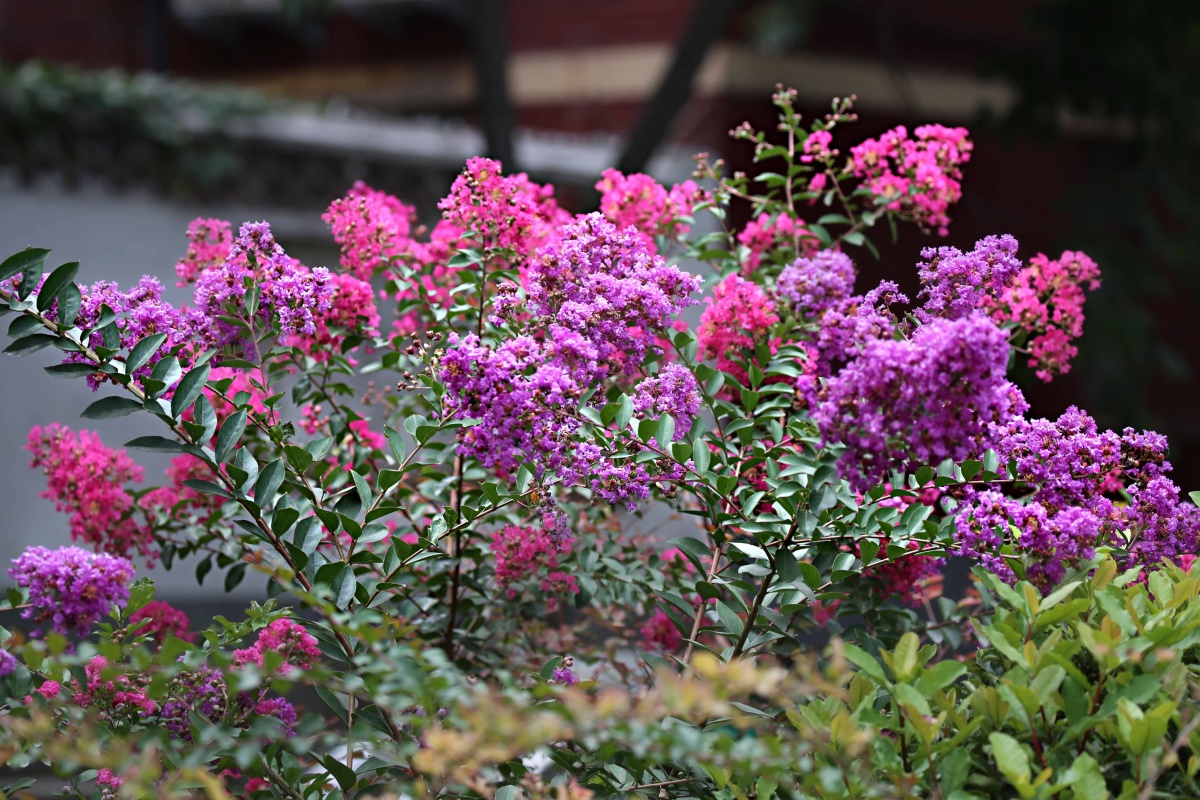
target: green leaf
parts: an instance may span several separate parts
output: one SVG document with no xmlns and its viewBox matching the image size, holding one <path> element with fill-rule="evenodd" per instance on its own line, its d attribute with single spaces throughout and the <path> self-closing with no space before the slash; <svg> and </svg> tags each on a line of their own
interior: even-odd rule
<svg viewBox="0 0 1200 800">
<path fill-rule="evenodd" d="M 721 622 L 725 627 L 728 633 L 735 636 L 740 635 L 745 623 L 740 618 L 735 609 L 719 599 L 716 604 L 718 616 Z"/>
<path fill-rule="evenodd" d="M 660 416 L 657 422 L 655 433 L 655 439 L 661 449 L 668 452 L 674 436 L 675 426 L 674 418 L 668 413 Z"/>
<path fill-rule="evenodd" d="M 73 378 L 84 377 L 98 372 L 95 366 L 90 364 L 74 363 L 66 363 L 48 366 L 44 368 L 47 373 L 54 377 L 61 378 Z"/>
<path fill-rule="evenodd" d="M 130 587 L 129 598 L 124 609 L 125 618 L 144 607 L 155 598 L 155 586 L 149 578 L 141 578 L 133 583 Z"/>
<path fill-rule="evenodd" d="M 350 475 L 358 493 L 364 508 L 370 508 L 374 500 L 373 494 L 364 478 L 356 471 L 350 469 Z"/>
<path fill-rule="evenodd" d="M 35 332 L 44 330 L 45 327 L 42 321 L 36 317 L 28 315 L 20 315 L 12 320 L 7 331 L 7 335 L 11 338 L 16 339 L 21 338 Z"/>
<path fill-rule="evenodd" d="M 1071 783 L 1076 798 L 1085 798 L 1089 800 L 1106 800 L 1110 795 L 1105 779 L 1098 763 L 1091 755 L 1085 752 L 1077 756 L 1070 769 L 1072 779 Z"/>
<path fill-rule="evenodd" d="M 339 609 L 346 609 L 354 595 L 357 584 L 353 569 L 348 565 L 344 565 L 332 581 L 331 586 L 336 598 L 335 602 Z"/>
<path fill-rule="evenodd" d="M 306 555 L 311 555 L 322 542 L 324 535 L 319 519 L 313 515 L 300 521 L 295 529 L 294 540 L 297 546 Z"/>
<path fill-rule="evenodd" d="M 155 435 L 138 437 L 124 444 L 126 448 L 153 452 L 168 453 L 178 453 L 182 451 L 180 443 L 175 440 Z"/>
<path fill-rule="evenodd" d="M 240 584 L 244 577 L 246 566 L 245 562 L 239 562 L 232 567 L 226 575 L 224 583 L 225 592 L 230 592 Z"/>
<path fill-rule="evenodd" d="M 406 456 L 406 450 L 402 435 L 392 427 L 384 426 L 385 436 L 392 454 L 398 463 L 403 463 Z"/>
<path fill-rule="evenodd" d="M 61 325 L 73 326 L 82 303 L 82 294 L 80 288 L 73 283 L 67 283 L 58 293 L 57 319 Z"/>
<path fill-rule="evenodd" d="M 304 473 L 312 463 L 314 459 L 311 453 L 304 448 L 289 444 L 284 447 L 285 454 L 288 462 L 297 473 Z"/>
<path fill-rule="evenodd" d="M 39 311 L 44 312 L 55 302 L 57 294 L 64 286 L 72 281 L 78 272 L 79 261 L 65 263 L 58 267 L 47 276 L 37 296 L 36 306 Z"/>
<path fill-rule="evenodd" d="M 616 402 L 619 406 L 617 414 L 614 421 L 617 430 L 624 430 L 632 419 L 633 409 L 632 401 L 628 395 L 622 394 Z"/>
<path fill-rule="evenodd" d="M 1009 781 L 1015 787 L 1019 789 L 1029 784 L 1031 773 L 1028 755 L 1020 743 L 1012 737 L 1006 734 L 998 732 L 994 732 L 989 735 L 989 740 L 998 769 Z"/>
<path fill-rule="evenodd" d="M 711 451 L 702 436 L 698 436 L 693 440 L 692 447 L 692 456 L 693 464 L 697 472 L 702 474 L 708 471 L 710 460 Z"/>
<path fill-rule="evenodd" d="M 954 682 L 966 672 L 966 668 L 962 663 L 955 661 L 942 661 L 924 670 L 916 682 L 916 686 L 919 692 L 926 697 L 931 697 Z"/>
<path fill-rule="evenodd" d="M 235 499 L 234 496 L 222 487 L 210 481 L 202 479 L 186 479 L 182 483 L 189 488 L 203 493 L 212 494 L 223 497 L 227 499 Z"/>
<path fill-rule="evenodd" d="M 123 417 L 143 409 L 142 404 L 130 398 L 115 396 L 108 396 L 92 402 L 82 413 L 81 417 L 88 419 L 105 419 Z"/>
<path fill-rule="evenodd" d="M 8 345 L 3 352 L 14 357 L 21 357 L 38 351 L 54 344 L 59 341 L 58 337 L 47 334 L 32 334 L 20 338 Z"/>
<path fill-rule="evenodd" d="M 255 502 L 264 510 L 272 507 L 275 496 L 283 482 L 285 474 L 285 467 L 282 458 L 278 458 L 262 468 L 255 483 L 254 490 Z"/>
<path fill-rule="evenodd" d="M 30 268 L 40 268 L 49 252 L 49 249 L 30 247 L 7 258 L 0 265 L 0 280 L 5 280 Z"/>
<path fill-rule="evenodd" d="M 322 762 L 331 775 L 336 779 L 342 790 L 348 794 L 356 784 L 357 780 L 357 776 L 353 770 L 340 762 L 331 755 L 327 754 L 322 757 Z"/>
<path fill-rule="evenodd" d="M 227 418 L 224 423 L 220 426 L 214 451 L 214 457 L 217 463 L 223 463 L 233 451 L 245 430 L 247 415 L 246 409 L 240 409 Z"/>
<path fill-rule="evenodd" d="M 176 357 L 169 356 L 159 360 L 155 365 L 151 374 L 151 379 L 158 381 L 164 384 L 164 388 L 169 387 L 179 379 L 182 373 L 179 361 Z"/>
<path fill-rule="evenodd" d="M 270 523 L 272 531 L 278 536 L 282 536 L 286 534 L 298 520 L 300 516 L 300 512 L 296 508 L 290 507 L 283 507 L 275 510 Z"/>
<path fill-rule="evenodd" d="M 918 635 L 910 631 L 902 636 L 893 653 L 893 671 L 900 682 L 908 682 L 915 678 L 919 669 L 918 654 L 920 643 Z"/>
<path fill-rule="evenodd" d="M 891 685 L 879 661 L 865 651 L 855 645 L 847 643 L 843 646 L 843 654 L 847 660 L 854 664 L 882 685 L 887 686 Z"/>
<path fill-rule="evenodd" d="M 130 375 L 149 361 L 167 339 L 168 333 L 157 333 L 146 337 L 135 344 L 126 360 L 126 373 Z"/>
<path fill-rule="evenodd" d="M 179 419 L 184 412 L 200 395 L 210 374 L 210 366 L 206 363 L 187 372 L 179 382 L 171 401 L 171 412 L 173 417 Z"/>
</svg>

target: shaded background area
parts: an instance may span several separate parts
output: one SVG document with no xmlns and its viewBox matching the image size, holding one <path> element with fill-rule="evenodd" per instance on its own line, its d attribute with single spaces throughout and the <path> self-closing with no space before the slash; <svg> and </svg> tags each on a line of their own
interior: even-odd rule
<svg viewBox="0 0 1200 800">
<path fill-rule="evenodd" d="M 606 166 L 648 171 L 667 183 L 689 175 L 692 153 L 703 149 L 749 171 L 748 152 L 731 144 L 726 132 L 744 119 L 770 126 L 769 94 L 777 82 L 796 87 L 806 113 L 820 114 L 832 97 L 856 93 L 861 120 L 844 146 L 900 123 L 937 122 L 970 126 L 976 146 L 949 238 L 940 241 L 909 230 L 876 261 L 859 253 L 860 288 L 886 277 L 915 292 L 918 249 L 943 242 L 966 248 L 984 234 L 1010 232 L 1020 240 L 1022 257 L 1081 248 L 1101 263 L 1105 287 L 1090 298 L 1081 353 L 1071 374 L 1045 386 L 1027 373 L 1020 377 L 1037 415 L 1055 416 L 1070 404 L 1082 404 L 1106 426 L 1152 427 L 1170 436 L 1178 484 L 1200 489 L 1200 429 L 1196 417 L 1200 226 L 1196 115 L 1200 115 L 1200 4 L 1178 0 L 1143 5 L 1122 0 L 909 0 L 295 0 L 0 0 L 0 249 L 7 253 L 29 244 L 52 246 L 61 260 L 83 259 L 82 280 L 115 279 L 125 285 L 148 273 L 174 284 L 173 264 L 184 252 L 186 222 L 198 215 L 271 220 L 288 251 L 315 265 L 337 260 L 319 213 L 357 178 L 393 192 L 428 216 L 467 156 L 487 153 L 556 186 L 564 205 L 581 211 L 596 201 L 591 186 Z M 29 426 L 60 420 L 73 424 L 87 399 L 41 372 L 45 358 L 3 364 L 0 428 L 0 563 L 30 543 L 66 541 L 66 519 L 37 497 L 42 476 L 23 468 L 20 449 Z M 91 424 L 113 445 L 143 432 L 132 419 Z M 151 482 L 161 463 L 140 456 Z M 191 580 L 181 578 L 163 593 L 183 592 Z"/>
</svg>

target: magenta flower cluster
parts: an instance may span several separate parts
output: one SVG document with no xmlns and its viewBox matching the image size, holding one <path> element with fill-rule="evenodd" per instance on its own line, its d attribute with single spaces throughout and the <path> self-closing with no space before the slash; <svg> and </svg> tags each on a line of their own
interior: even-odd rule
<svg viewBox="0 0 1200 800">
<path fill-rule="evenodd" d="M 111 555 L 90 553 L 77 547 L 66 547 L 52 550 L 42 547 L 27 548 L 14 562 L 8 573 L 20 587 L 28 590 L 29 605 L 21 615 L 37 624 L 49 623 L 52 630 L 62 634 L 86 634 L 94 623 L 117 606 L 124 606 L 129 597 L 129 586 L 134 574 L 134 567 L 128 560 Z"/>
<path fill-rule="evenodd" d="M 688 232 L 689 227 L 683 220 L 692 216 L 696 206 L 711 198 L 693 181 L 686 181 L 668 190 L 648 175 L 639 173 L 626 175 L 615 169 L 607 169 L 594 187 L 601 193 L 600 212 L 620 229 L 634 227 L 649 247 L 653 247 L 654 236 L 678 236 Z"/>
<path fill-rule="evenodd" d="M 898 126 L 876 139 L 869 139 L 851 148 L 851 157 L 855 174 L 878 200 L 889 209 L 908 216 L 920 226 L 935 229 L 943 236 L 948 233 L 948 208 L 961 198 L 961 168 L 970 158 L 973 147 L 965 128 L 949 128 L 939 125 L 926 125 L 915 128 L 912 138 L 904 126 Z"/>
<path fill-rule="evenodd" d="M 70 514 L 69 526 L 72 540 L 85 543 L 95 549 L 124 557 L 139 553 L 150 560 L 156 556 L 156 546 L 150 529 L 139 524 L 132 516 L 134 502 L 124 485 L 143 481 L 143 469 L 123 451 L 108 448 L 96 433 L 85 430 L 75 432 L 57 422 L 44 427 L 36 426 L 29 433 L 25 447 L 32 455 L 30 466 L 43 472 L 48 486 L 39 496 L 55 501 L 57 511 Z"/>
<path fill-rule="evenodd" d="M 642 381 L 636 386 L 631 399 L 634 411 L 643 417 L 656 418 L 669 413 L 675 422 L 675 439 L 679 440 L 687 437 L 693 421 L 699 412 L 702 398 L 699 385 L 691 370 L 678 363 L 669 363 L 655 375 Z"/>
<path fill-rule="evenodd" d="M 383 270 L 392 258 L 403 255 L 411 249 L 416 213 L 413 207 L 405 204 L 392 195 L 374 189 L 358 180 L 345 196 L 334 201 L 322 217 L 330 227 L 335 241 L 341 246 L 341 266 L 347 273 L 363 281 L 368 281 L 375 274 Z"/>
<path fill-rule="evenodd" d="M 1100 287 L 1099 269 L 1095 262 L 1082 252 L 1065 251 L 1058 259 L 1051 259 L 1040 253 L 1032 257 L 1013 282 L 986 305 L 994 320 L 1001 324 L 1010 323 L 1026 334 L 1029 352 L 1029 365 L 1043 381 L 1050 381 L 1054 375 L 1069 372 L 1071 359 L 1078 353 L 1072 342 L 1083 334 L 1085 290 L 1094 291 Z"/>
<path fill-rule="evenodd" d="M 296 668 L 309 670 L 320 658 L 320 651 L 316 639 L 300 624 L 285 617 L 274 620 L 259 632 L 257 639 L 251 647 L 234 651 L 234 663 L 239 666 L 251 663 L 263 668 L 265 653 L 271 651 L 279 653 L 282 658 L 282 662 L 279 667 L 279 672 L 284 675 Z"/>
</svg>

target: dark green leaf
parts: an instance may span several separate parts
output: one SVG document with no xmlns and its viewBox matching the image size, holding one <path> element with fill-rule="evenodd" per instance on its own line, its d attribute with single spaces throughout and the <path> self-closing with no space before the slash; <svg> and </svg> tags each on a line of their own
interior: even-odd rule
<svg viewBox="0 0 1200 800">
<path fill-rule="evenodd" d="M 26 336 L 31 333 L 44 330 L 44 325 L 42 321 L 36 317 L 28 315 L 21 315 L 12 320 L 7 331 L 7 335 L 12 338 L 17 339 Z"/>
<path fill-rule="evenodd" d="M 262 509 L 268 509 L 272 507 L 275 496 L 283 482 L 285 474 L 285 467 L 282 458 L 278 458 L 262 468 L 254 487 L 254 495 L 255 501 Z"/>
<path fill-rule="evenodd" d="M 126 373 L 131 374 L 146 364 L 153 356 L 167 339 L 168 333 L 157 333 L 146 337 L 135 344 L 126 360 Z"/>
<path fill-rule="evenodd" d="M 71 363 L 52 365 L 44 368 L 46 372 L 52 376 L 60 378 L 76 378 L 91 375 L 97 372 L 97 368 L 93 364 Z"/>
<path fill-rule="evenodd" d="M 39 291 L 36 303 L 37 309 L 43 312 L 50 308 L 56 300 L 56 296 L 62 288 L 73 280 L 79 269 L 79 261 L 65 263 L 58 267 L 47 276 Z"/>
<path fill-rule="evenodd" d="M 178 419 L 191 404 L 199 397 L 210 374 L 210 368 L 207 363 L 199 367 L 192 369 L 182 377 L 172 398 L 171 409 L 172 416 Z"/>
<path fill-rule="evenodd" d="M 170 439 L 161 436 L 151 435 L 136 438 L 123 445 L 128 448 L 153 452 L 170 453 L 177 453 L 181 451 L 181 446 L 176 440 Z"/>
<path fill-rule="evenodd" d="M 225 592 L 230 592 L 240 584 L 244 577 L 246 566 L 245 562 L 239 562 L 232 567 L 226 575 L 224 583 Z"/>
<path fill-rule="evenodd" d="M 247 413 L 246 409 L 239 409 L 234 414 L 230 415 L 220 427 L 214 451 L 214 457 L 218 464 L 226 461 L 239 441 L 246 427 Z"/>
<path fill-rule="evenodd" d="M 331 588 L 335 594 L 337 608 L 346 609 L 354 595 L 357 584 L 353 570 L 349 565 L 345 565 L 334 578 L 331 584 Z"/>
<path fill-rule="evenodd" d="M 50 250 L 42 248 L 28 248 L 7 258 L 0 265 L 0 280 L 5 280 L 30 268 L 36 268 L 40 269 Z"/>
<path fill-rule="evenodd" d="M 67 283 L 59 292 L 58 296 L 57 319 L 61 325 L 73 326 L 82 302 L 82 294 L 79 288 L 73 283 Z"/>
<path fill-rule="evenodd" d="M 108 396 L 93 402 L 82 412 L 81 417 L 88 419 L 104 419 L 122 417 L 143 409 L 142 404 L 132 399 L 118 396 Z"/>
<path fill-rule="evenodd" d="M 12 356 L 19 357 L 27 355 L 52 345 L 58 341 L 58 337 L 46 334 L 32 334 L 20 338 L 8 345 L 3 352 Z"/>
</svg>

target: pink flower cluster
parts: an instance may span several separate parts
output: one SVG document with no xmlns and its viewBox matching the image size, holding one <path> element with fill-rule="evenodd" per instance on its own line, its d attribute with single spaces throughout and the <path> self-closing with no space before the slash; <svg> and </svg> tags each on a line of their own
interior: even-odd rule
<svg viewBox="0 0 1200 800">
<path fill-rule="evenodd" d="M 393 196 L 357 181 L 345 196 L 334 201 L 322 218 L 330 227 L 335 240 L 341 247 L 341 265 L 345 271 L 362 281 L 369 281 L 372 276 L 384 270 L 390 259 L 407 253 L 412 245 L 413 228 L 416 217 L 415 209 L 403 203 Z"/>
<path fill-rule="evenodd" d="M 374 291 L 369 283 L 352 275 L 339 273 L 332 276 L 331 281 L 333 292 L 331 304 L 328 310 L 314 319 L 314 332 L 297 334 L 290 343 L 298 346 L 318 362 L 328 361 L 332 353 L 339 351 L 339 344 L 346 335 L 354 335 L 366 337 L 377 335 L 379 331 L 380 317 L 374 299 Z"/>
<path fill-rule="evenodd" d="M 150 560 L 157 556 L 151 530 L 140 525 L 130 516 L 134 506 L 133 499 L 123 487 L 128 482 L 139 483 L 143 478 L 143 469 L 122 450 L 113 450 L 104 445 L 98 434 L 85 430 L 75 432 L 57 422 L 44 427 L 36 426 L 29 433 L 25 449 L 33 455 L 30 466 L 42 470 L 48 486 L 39 496 L 54 500 L 57 511 L 70 514 L 70 529 L 72 540 L 86 543 L 94 549 L 126 557 L 136 552 Z"/>
<path fill-rule="evenodd" d="M 552 186 L 533 183 L 524 173 L 503 176 L 500 161 L 476 157 L 468 160 L 464 170 L 453 183 L 449 195 L 438 204 L 445 218 L 459 229 L 473 231 L 482 235 L 481 244 L 486 248 L 497 248 L 509 251 L 519 260 L 532 254 L 535 249 L 554 240 L 558 230 L 571 216 L 557 205 Z"/>
<path fill-rule="evenodd" d="M 735 275 L 730 275 L 715 287 L 712 298 L 706 298 L 707 306 L 701 316 L 697 337 L 704 358 L 716 358 L 717 367 L 740 379 L 745 380 L 746 371 L 738 362 L 744 360 L 744 350 L 751 349 L 765 339 L 771 327 L 779 322 L 774 303 L 757 284 Z"/>
<path fill-rule="evenodd" d="M 227 259 L 233 244 L 233 236 L 231 224 L 226 220 L 203 218 L 198 218 L 189 223 L 187 230 L 187 236 L 189 243 L 185 256 L 175 265 L 175 272 L 179 279 L 177 286 L 182 287 L 193 283 L 204 271 L 217 268 Z"/>
<path fill-rule="evenodd" d="M 820 247 L 820 240 L 806 228 L 803 221 L 782 213 L 773 217 L 765 212 L 746 224 L 738 236 L 738 242 L 747 249 L 743 259 L 742 274 L 747 276 L 758 270 L 765 258 L 786 262 L 799 257 L 812 256 Z"/>
<path fill-rule="evenodd" d="M 986 305 L 997 323 L 1015 323 L 1016 327 L 1026 333 L 1030 352 L 1029 365 L 1043 381 L 1050 381 L 1055 374 L 1065 374 L 1078 350 L 1071 342 L 1083 334 L 1085 289 L 1092 292 L 1100 287 L 1100 272 L 1096 263 L 1083 252 L 1064 251 L 1058 259 L 1051 259 L 1040 253 L 1030 259 L 1029 264 L 1017 274 L 1016 279 Z"/>
<path fill-rule="evenodd" d="M 151 636 L 160 645 L 166 638 L 168 634 L 187 642 L 194 641 L 195 635 L 189 632 L 189 619 L 185 613 L 164 601 L 154 600 L 130 615 L 129 620 L 131 626 L 136 626 L 137 635 Z M 137 624 L 149 620 L 138 627 Z"/>
<path fill-rule="evenodd" d="M 109 613 L 114 606 L 123 606 L 129 597 L 129 584 L 134 574 L 134 566 L 127 559 L 103 554 L 93 554 L 76 547 L 66 547 L 52 550 L 42 547 L 31 547 L 15 560 L 9 574 L 17 585 L 28 590 L 29 604 L 21 615 L 37 624 L 48 621 L 55 632 L 85 634 L 100 617 Z"/>
<path fill-rule="evenodd" d="M 492 537 L 491 546 L 497 583 L 508 592 L 510 598 L 516 597 L 516 592 L 511 585 L 546 571 L 556 570 L 558 566 L 558 554 L 570 551 L 572 543 L 569 538 L 554 537 L 545 529 L 509 525 L 495 531 Z"/>
<path fill-rule="evenodd" d="M 288 618 L 284 617 L 275 620 L 259 631 L 257 641 L 249 648 L 234 650 L 234 664 L 240 666 L 251 662 L 261 668 L 264 666 L 264 654 L 270 650 L 279 653 L 283 660 L 279 668 L 280 675 L 291 672 L 294 668 L 311 669 L 320 658 L 320 652 L 316 639 L 300 624 Z"/>
<path fill-rule="evenodd" d="M 709 195 L 691 180 L 672 186 L 670 192 L 648 175 L 637 173 L 626 176 L 617 169 L 607 169 L 602 174 L 602 178 L 594 187 L 601 193 L 600 210 L 607 219 L 622 229 L 632 226 L 642 234 L 648 246 L 653 247 L 653 238 L 657 236 L 675 237 L 687 233 L 690 227 L 681 220 L 692 216 L 697 205 L 709 199 Z"/>
<path fill-rule="evenodd" d="M 889 209 L 908 216 L 921 227 L 937 229 L 940 235 L 947 235 L 949 222 L 948 209 L 961 198 L 961 166 L 969 160 L 973 147 L 965 128 L 949 128 L 939 125 L 926 125 L 916 128 L 911 139 L 905 126 L 899 126 L 885 133 L 877 139 L 869 139 L 850 149 L 855 176 L 863 179 L 864 185 Z"/>
</svg>

